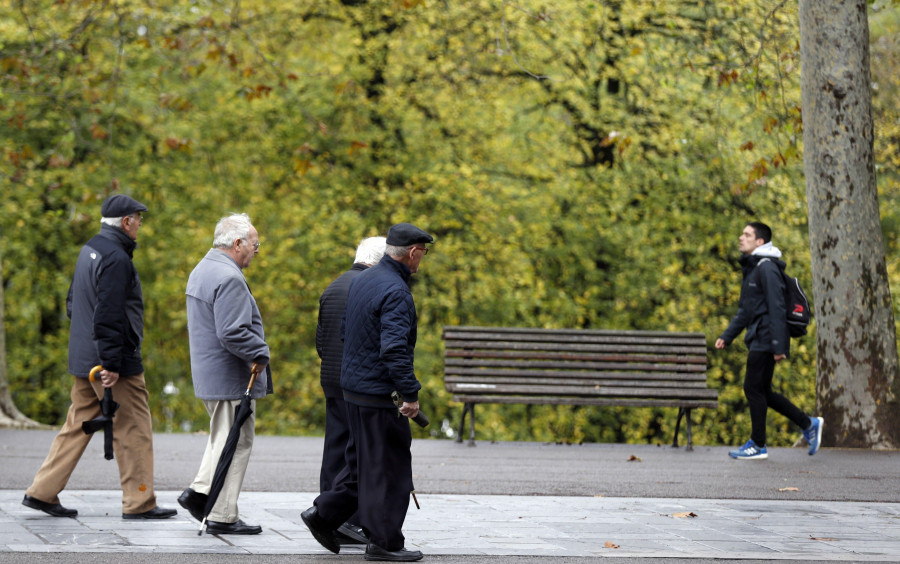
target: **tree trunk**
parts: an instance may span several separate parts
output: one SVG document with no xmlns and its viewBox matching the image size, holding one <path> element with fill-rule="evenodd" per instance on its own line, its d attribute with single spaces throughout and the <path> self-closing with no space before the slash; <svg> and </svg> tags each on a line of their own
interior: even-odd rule
<svg viewBox="0 0 900 564">
<path fill-rule="evenodd" d="M 819 413 L 825 420 L 823 443 L 828 446 L 876 448 L 900 447 L 900 410 L 896 335 L 880 219 L 874 165 L 869 56 L 869 39 L 866 0 L 799 0 L 801 46 L 804 161 L 808 207 L 809 232 L 817 329 L 817 400 Z"/>
<path fill-rule="evenodd" d="M 5 323 L 4 309 L 5 305 L 3 287 L 3 279 L 2 260 L 0 260 L 0 428 L 39 428 L 44 426 L 26 417 L 18 410 L 13 401 L 10 393 L 7 366 Z"/>
</svg>

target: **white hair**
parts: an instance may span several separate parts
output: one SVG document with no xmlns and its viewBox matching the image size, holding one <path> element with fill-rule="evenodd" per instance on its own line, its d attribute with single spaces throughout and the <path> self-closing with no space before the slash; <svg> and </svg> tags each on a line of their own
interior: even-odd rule
<svg viewBox="0 0 900 564">
<path fill-rule="evenodd" d="M 385 252 L 387 254 L 393 258 L 401 258 L 407 254 L 415 245 L 399 246 L 390 245 L 386 245 Z"/>
<path fill-rule="evenodd" d="M 374 265 L 378 263 L 385 253 L 386 237 L 370 237 L 361 241 L 356 252 L 355 263 L 361 263 L 369 265 Z"/>
<path fill-rule="evenodd" d="M 108 217 L 102 217 L 100 221 L 102 225 L 103 224 L 122 229 L 123 220 L 125 216 L 121 217 L 116 217 L 112 218 Z"/>
<path fill-rule="evenodd" d="M 217 248 L 230 248 L 237 239 L 247 240 L 252 226 L 250 218 L 245 212 L 240 214 L 231 214 L 220 219 L 215 228 L 213 246 Z"/>
</svg>

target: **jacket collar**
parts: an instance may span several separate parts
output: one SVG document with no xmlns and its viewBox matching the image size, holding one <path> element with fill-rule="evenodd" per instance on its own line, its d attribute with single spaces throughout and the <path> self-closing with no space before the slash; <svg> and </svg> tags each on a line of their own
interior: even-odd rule
<svg viewBox="0 0 900 564">
<path fill-rule="evenodd" d="M 409 285 L 412 273 L 406 265 L 385 254 L 379 264 L 391 269 L 398 273 L 407 285 Z"/>
<path fill-rule="evenodd" d="M 128 253 L 129 257 L 133 257 L 133 252 L 137 245 L 136 241 L 131 239 L 123 230 L 106 224 L 102 224 L 99 235 L 103 237 L 111 240 L 117 243 Z"/>
<path fill-rule="evenodd" d="M 232 266 L 239 271 L 243 275 L 242 269 L 230 255 L 220 249 L 213 247 L 208 252 L 205 258 L 213 261 Z"/>
</svg>

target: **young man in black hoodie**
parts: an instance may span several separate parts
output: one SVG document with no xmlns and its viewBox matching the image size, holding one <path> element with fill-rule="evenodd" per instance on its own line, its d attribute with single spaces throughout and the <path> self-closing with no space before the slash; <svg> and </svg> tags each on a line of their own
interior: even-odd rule
<svg viewBox="0 0 900 564">
<path fill-rule="evenodd" d="M 741 460 L 759 460 L 768 458 L 766 446 L 766 417 L 769 406 L 801 427 L 809 445 L 809 455 L 814 455 L 819 450 L 824 420 L 820 417 L 811 418 L 785 397 L 771 389 L 775 364 L 789 356 L 790 340 L 786 320 L 783 271 L 786 265 L 780 258 L 783 253 L 771 244 L 771 229 L 763 223 L 752 222 L 746 225 L 739 239 L 743 279 L 737 313 L 715 344 L 716 349 L 724 349 L 746 328 L 745 342 L 749 350 L 744 383 L 744 390 L 750 410 L 752 430 L 750 439 L 741 447 L 729 452 L 730 457 Z"/>
</svg>

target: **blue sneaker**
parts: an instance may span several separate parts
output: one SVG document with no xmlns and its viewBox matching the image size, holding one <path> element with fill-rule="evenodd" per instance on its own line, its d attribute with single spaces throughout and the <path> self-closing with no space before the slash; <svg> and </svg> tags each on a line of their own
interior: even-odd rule
<svg viewBox="0 0 900 564">
<path fill-rule="evenodd" d="M 732 458 L 742 460 L 759 460 L 768 459 L 767 451 L 765 446 L 761 447 L 757 446 L 751 438 L 746 444 L 739 449 L 730 451 L 729 454 Z"/>
<path fill-rule="evenodd" d="M 803 434 L 809 445 L 808 455 L 813 456 L 819 449 L 821 443 L 824 419 L 820 417 L 812 417 L 809 429 L 803 430 Z"/>
</svg>

